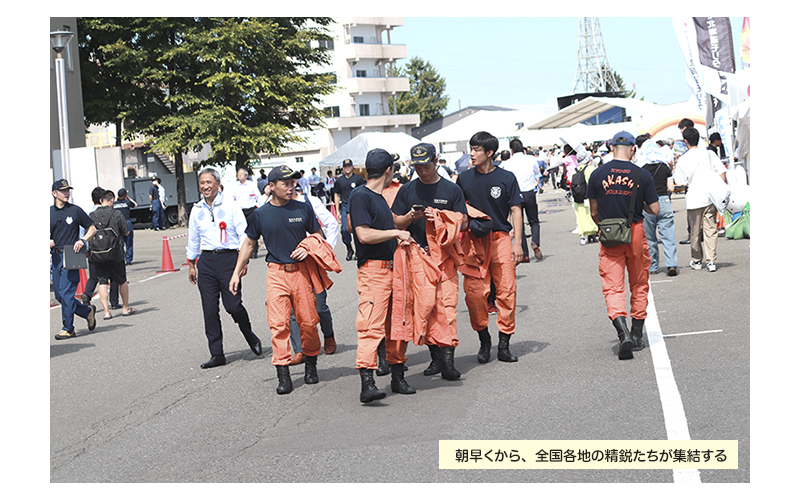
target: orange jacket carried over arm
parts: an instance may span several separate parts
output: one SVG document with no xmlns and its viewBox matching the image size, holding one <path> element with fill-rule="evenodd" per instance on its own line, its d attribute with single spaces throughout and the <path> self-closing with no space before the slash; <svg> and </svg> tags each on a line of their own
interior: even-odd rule
<svg viewBox="0 0 800 500">
<path fill-rule="evenodd" d="M 434 210 L 434 221 L 426 220 L 426 232 L 429 245 L 429 254 L 439 268 L 444 279 L 449 279 L 455 274 L 456 268 L 464 263 L 464 252 L 460 241 L 461 223 L 465 215 L 461 213 L 447 210 Z"/>
<path fill-rule="evenodd" d="M 464 263 L 458 266 L 458 270 L 465 275 L 477 278 L 484 278 L 488 270 L 491 254 L 490 246 L 491 242 L 490 235 L 480 238 L 475 237 L 470 230 L 461 233 L 461 245 L 464 255 Z M 489 216 L 467 204 L 468 215 L 470 219 L 485 219 L 492 220 Z"/>
<path fill-rule="evenodd" d="M 440 276 L 440 272 L 436 264 L 415 241 L 406 245 L 399 245 L 394 255 L 393 270 L 392 320 L 389 339 L 393 340 L 412 341 L 418 345 L 424 344 L 424 338 L 429 329 L 429 322 L 438 317 L 436 305 L 436 287 Z M 444 319 L 445 329 L 448 323 Z"/>
<path fill-rule="evenodd" d="M 328 276 L 329 271 L 337 273 L 342 272 L 342 268 L 336 257 L 332 248 L 320 235 L 315 233 L 307 237 L 300 242 L 299 246 L 305 249 L 309 254 L 307 258 L 298 263 L 300 270 L 307 273 L 311 280 L 315 293 L 319 293 L 330 288 L 334 282 Z"/>
</svg>

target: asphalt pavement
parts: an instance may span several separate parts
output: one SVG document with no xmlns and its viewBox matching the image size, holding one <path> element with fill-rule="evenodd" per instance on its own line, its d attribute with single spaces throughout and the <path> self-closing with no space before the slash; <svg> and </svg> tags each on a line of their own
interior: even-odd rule
<svg viewBox="0 0 800 500">
<path fill-rule="evenodd" d="M 279 397 L 266 320 L 266 269 L 263 248 L 259 260 L 252 260 L 242 284 L 245 304 L 265 349 L 261 357 L 253 355 L 229 315 L 221 312 L 227 366 L 201 371 L 200 367 L 208 358 L 198 290 L 190 284 L 185 263 L 186 227 L 159 231 L 135 229 L 133 264 L 127 268 L 134 315 L 104 321 L 98 312 L 98 327 L 90 333 L 83 319 L 76 319 L 77 338 L 59 342 L 52 338 L 60 329 L 60 307 L 50 309 L 50 482 L 61 483 L 671 483 L 682 480 L 670 470 L 439 470 L 439 440 L 675 440 L 672 414 L 677 400 L 665 396 L 664 355 L 671 371 L 666 379 L 677 391 L 678 412 L 691 440 L 738 440 L 738 470 L 702 470 L 692 478 L 703 483 L 746 483 L 750 481 L 750 240 L 719 240 L 717 273 L 689 269 L 689 245 L 678 245 L 680 275 L 668 278 L 665 268 L 651 278 L 653 309 L 647 333 L 660 346 L 634 353 L 634 360 L 620 361 L 616 355 L 616 334 L 606 314 L 598 270 L 598 244 L 579 245 L 573 210 L 561 191 L 548 188 L 539 198 L 543 259 L 518 266 L 517 331 L 510 346 L 520 361 L 506 364 L 496 360 L 497 329 L 491 316 L 492 361 L 484 365 L 477 363 L 478 336 L 471 330 L 462 290 L 458 310 L 460 344 L 454 355 L 462 379 L 452 382 L 422 374 L 430 359 L 426 348 L 409 345 L 407 380 L 418 392 L 413 395 L 392 394 L 389 388 L 390 376 L 376 377 L 377 385 L 387 391 L 386 399 L 369 405 L 359 404 L 360 381 L 356 368 L 356 262 L 346 262 L 342 242 L 334 249 L 345 270 L 336 276 L 328 296 L 338 348 L 334 355 L 319 355 L 319 385 L 304 385 L 302 364 L 291 368 L 295 391 Z M 677 239 L 686 238 L 684 199 L 680 194 L 674 198 Z M 162 273 L 165 235 L 175 271 Z"/>
</svg>

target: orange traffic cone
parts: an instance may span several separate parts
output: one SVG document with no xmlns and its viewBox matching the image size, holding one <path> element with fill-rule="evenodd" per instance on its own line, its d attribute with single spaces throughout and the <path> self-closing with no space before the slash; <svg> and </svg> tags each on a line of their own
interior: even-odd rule
<svg viewBox="0 0 800 500">
<path fill-rule="evenodd" d="M 78 286 L 75 295 L 76 299 L 80 297 L 84 294 L 86 286 L 88 280 L 87 275 L 85 269 L 79 269 L 79 273 L 80 277 Z"/>
<path fill-rule="evenodd" d="M 167 237 L 165 235 L 163 238 L 162 255 L 162 269 L 156 273 L 173 272 L 181 270 L 173 268 L 173 263 Z"/>
</svg>

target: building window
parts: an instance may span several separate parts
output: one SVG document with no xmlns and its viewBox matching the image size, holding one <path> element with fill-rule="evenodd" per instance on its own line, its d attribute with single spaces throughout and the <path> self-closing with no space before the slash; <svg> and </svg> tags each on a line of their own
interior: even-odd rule
<svg viewBox="0 0 800 500">
<path fill-rule="evenodd" d="M 362 116 L 369 116 L 369 104 L 360 104 L 359 107 L 359 115 Z"/>
<path fill-rule="evenodd" d="M 329 118 L 340 117 L 340 111 L 339 106 L 331 106 L 333 107 L 328 107 L 324 108 L 325 116 Z"/>
<path fill-rule="evenodd" d="M 320 40 L 319 43 L 320 48 L 328 49 L 329 50 L 333 50 L 334 48 L 334 41 L 331 39 L 323 39 L 325 40 Z"/>
<path fill-rule="evenodd" d="M 356 43 L 364 43 L 364 37 L 362 36 L 353 36 L 353 42 Z"/>
<path fill-rule="evenodd" d="M 367 71 L 365 70 L 356 70 L 356 77 L 359 78 L 363 78 L 367 76 Z"/>
<path fill-rule="evenodd" d="M 304 159 L 303 157 L 297 156 L 299 157 L 295 157 L 295 162 L 298 163 L 303 163 Z"/>
</svg>

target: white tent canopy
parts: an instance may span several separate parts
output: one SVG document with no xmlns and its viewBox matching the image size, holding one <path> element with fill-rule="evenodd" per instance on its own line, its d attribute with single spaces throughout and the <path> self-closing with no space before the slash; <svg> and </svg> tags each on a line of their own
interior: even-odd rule
<svg viewBox="0 0 800 500">
<path fill-rule="evenodd" d="M 341 167 L 343 160 L 350 159 L 354 166 L 364 166 L 367 152 L 376 148 L 384 149 L 391 154 L 397 153 L 402 160 L 409 157 L 410 149 L 421 141 L 407 134 L 400 132 L 367 132 L 360 134 L 343 145 L 331 154 L 319 162 L 320 167 Z"/>
<path fill-rule="evenodd" d="M 585 143 L 590 144 L 595 141 L 606 141 L 612 139 L 616 133 L 625 130 L 636 136 L 636 125 L 630 122 L 616 123 L 590 126 L 582 123 L 578 123 L 569 127 L 561 128 L 533 130 L 529 130 L 521 131 L 519 138 L 525 146 L 530 146 L 535 148 L 541 146 L 545 148 L 554 145 L 562 146 L 561 137 L 576 143 Z"/>
<path fill-rule="evenodd" d="M 508 110 L 504 111 L 498 110 L 480 110 L 440 130 L 434 132 L 423 137 L 423 141 L 436 145 L 440 143 L 464 141 L 468 141 L 476 132 L 485 131 L 499 138 L 516 136 L 522 131 L 515 125 L 521 123 L 525 125 L 541 120 L 546 115 L 538 111 L 530 109 Z"/>
</svg>

